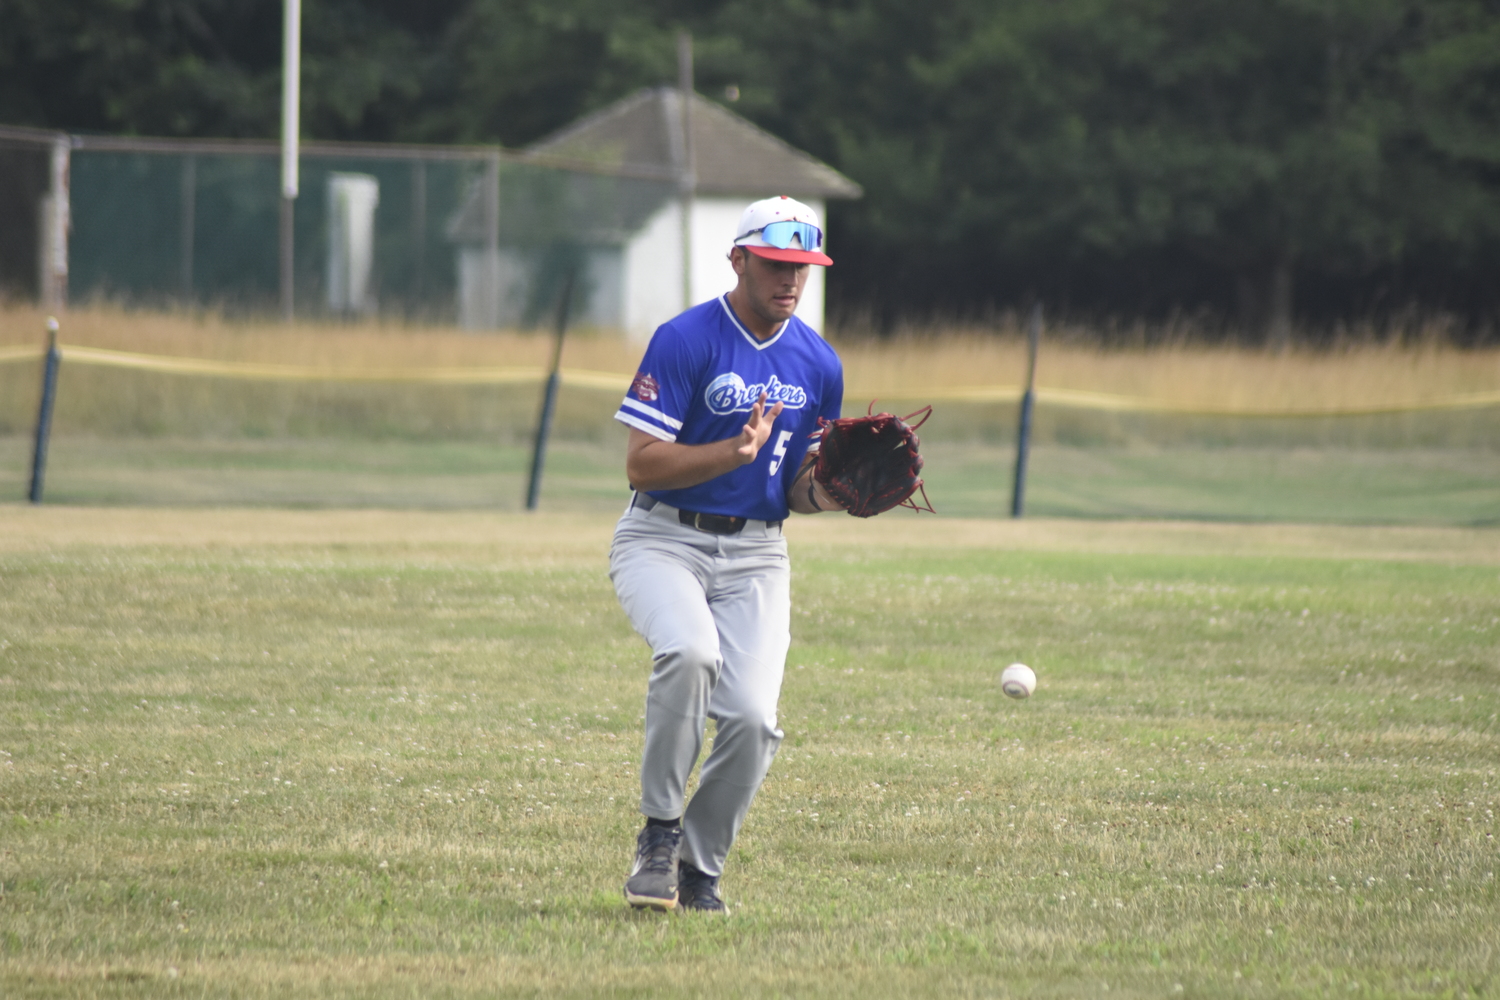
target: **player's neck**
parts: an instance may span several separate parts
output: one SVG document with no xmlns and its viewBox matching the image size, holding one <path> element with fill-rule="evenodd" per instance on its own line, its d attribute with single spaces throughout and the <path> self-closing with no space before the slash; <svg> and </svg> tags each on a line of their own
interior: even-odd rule
<svg viewBox="0 0 1500 1000">
<path fill-rule="evenodd" d="M 739 286 L 727 293 L 726 299 L 736 318 L 758 341 L 770 340 L 785 324 L 787 320 L 775 321 L 760 317 L 750 306 L 748 298 Z"/>
</svg>

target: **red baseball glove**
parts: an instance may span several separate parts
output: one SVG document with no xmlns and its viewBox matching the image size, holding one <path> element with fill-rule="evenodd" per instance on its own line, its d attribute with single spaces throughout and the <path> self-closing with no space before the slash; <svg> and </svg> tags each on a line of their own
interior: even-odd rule
<svg viewBox="0 0 1500 1000">
<path fill-rule="evenodd" d="M 931 414 L 931 405 L 901 418 L 887 412 L 820 422 L 820 441 L 813 475 L 829 496 L 839 503 L 853 516 L 867 518 L 899 506 L 934 512 L 926 496 L 920 473 L 923 467 L 916 430 Z M 912 498 L 920 490 L 923 502 L 918 505 Z"/>
</svg>

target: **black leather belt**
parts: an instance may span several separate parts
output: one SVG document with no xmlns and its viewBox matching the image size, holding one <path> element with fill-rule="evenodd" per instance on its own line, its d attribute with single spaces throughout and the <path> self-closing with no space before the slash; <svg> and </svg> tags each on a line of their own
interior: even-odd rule
<svg viewBox="0 0 1500 1000">
<path fill-rule="evenodd" d="M 683 510 L 679 510 L 679 520 L 681 524 L 693 527 L 701 531 L 722 535 L 731 535 L 739 533 L 748 521 L 745 517 L 720 515 Z"/>
<path fill-rule="evenodd" d="M 679 523 L 709 533 L 724 535 L 738 534 L 745 526 L 749 519 L 743 517 L 697 512 L 679 509 Z M 658 501 L 644 493 L 636 492 L 633 497 L 631 505 L 648 511 L 657 506 Z M 767 528 L 780 528 L 783 522 L 779 520 L 767 522 Z"/>
</svg>

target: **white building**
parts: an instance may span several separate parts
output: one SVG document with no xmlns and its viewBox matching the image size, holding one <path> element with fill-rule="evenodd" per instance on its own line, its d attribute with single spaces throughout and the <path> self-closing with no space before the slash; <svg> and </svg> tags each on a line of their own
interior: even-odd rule
<svg viewBox="0 0 1500 1000">
<path fill-rule="evenodd" d="M 479 179 L 448 226 L 449 237 L 458 244 L 458 306 L 461 325 L 470 329 L 527 326 L 546 321 L 555 306 L 563 273 L 575 269 L 574 323 L 624 330 L 633 339 L 646 339 L 661 322 L 734 286 L 735 277 L 726 257 L 741 213 L 751 201 L 785 193 L 817 209 L 827 231 L 826 200 L 860 197 L 860 187 L 838 172 L 715 103 L 695 93 L 690 114 L 692 197 L 682 197 L 686 147 L 679 90 L 644 89 L 534 144 L 524 152 L 528 165 L 507 165 L 498 185 L 498 239 L 486 237 L 487 193 Z M 813 266 L 798 316 L 820 331 L 824 320 L 824 269 Z M 838 259 L 836 235 L 826 234 L 829 254 Z"/>
</svg>

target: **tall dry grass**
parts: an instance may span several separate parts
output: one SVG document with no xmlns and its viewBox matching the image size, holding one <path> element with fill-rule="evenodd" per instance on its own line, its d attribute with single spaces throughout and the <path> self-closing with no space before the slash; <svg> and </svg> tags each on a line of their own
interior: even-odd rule
<svg viewBox="0 0 1500 1000">
<path fill-rule="evenodd" d="M 1179 343 L 1158 347 L 1103 348 L 1091 345 L 1088 331 L 1069 329 L 1043 340 L 1037 377 L 1041 386 L 1142 396 L 1181 406 L 1283 408 L 1380 406 L 1500 390 L 1500 348 L 1464 350 L 1430 337 L 1413 346 L 1363 342 L 1329 350 L 1295 349 L 1280 353 L 1242 347 Z M 64 343 L 176 356 L 358 368 L 541 365 L 549 357 L 550 337 L 543 332 L 468 334 L 451 328 L 373 321 L 356 324 L 235 321 L 204 312 L 145 312 L 100 305 L 68 312 L 63 318 Z M 834 338 L 845 364 L 849 395 L 895 397 L 953 388 L 1017 385 L 1024 379 L 1027 352 L 1020 331 L 1012 324 L 992 328 L 925 329 L 882 340 Z M 564 361 L 568 367 L 626 374 L 634 370 L 643 346 L 607 333 L 586 331 L 569 335 Z M 33 306 L 0 305 L 0 346 L 40 343 L 45 315 Z"/>
<path fill-rule="evenodd" d="M 449 326 L 423 326 L 395 322 L 367 321 L 362 323 L 246 321 L 230 320 L 211 312 L 144 312 L 106 305 L 69 311 L 61 319 L 61 340 L 68 344 L 173 356 L 305 365 L 321 367 L 380 368 L 473 366 L 526 366 L 547 363 L 551 340 L 543 333 L 466 333 Z M 576 332 L 570 334 L 566 362 L 571 367 L 620 372 L 631 372 L 640 351 L 619 337 Z M 46 316 L 29 305 L 0 306 L 0 346 L 41 342 Z"/>
<path fill-rule="evenodd" d="M 1358 340 L 1329 349 L 1296 348 L 1282 352 L 1239 346 L 1180 341 L 1159 346 L 1102 346 L 1090 331 L 1073 328 L 1043 336 L 1036 379 L 1041 386 L 1145 397 L 1172 405 L 1220 408 L 1286 409 L 1375 407 L 1500 390 L 1500 348 L 1465 350 L 1439 338 L 1424 338 L 1407 345 Z M 1019 384 L 1024 380 L 1027 350 L 1022 332 L 1012 325 L 994 329 L 956 328 L 920 330 L 879 342 L 865 339 L 839 345 L 850 386 L 890 392 L 905 386 L 940 388 Z"/>
</svg>

